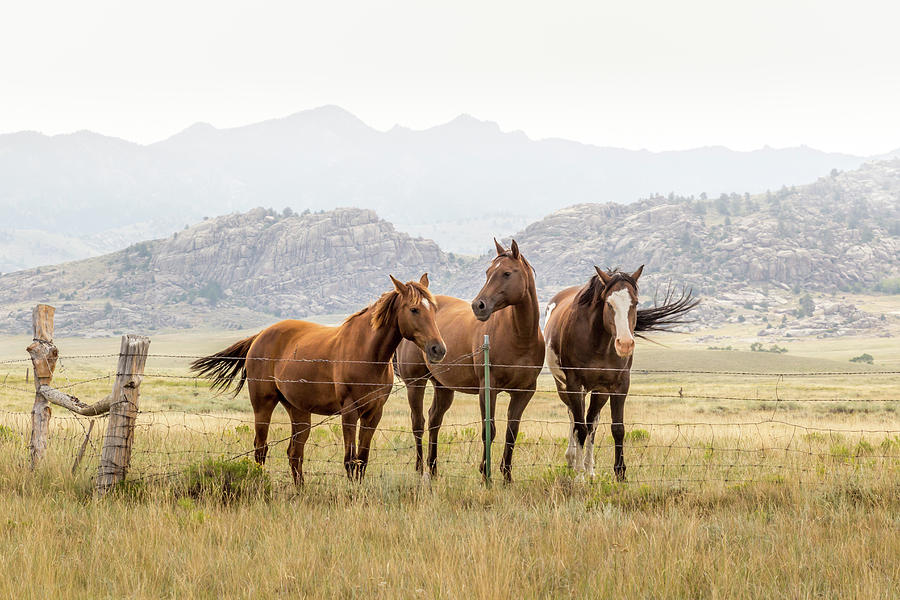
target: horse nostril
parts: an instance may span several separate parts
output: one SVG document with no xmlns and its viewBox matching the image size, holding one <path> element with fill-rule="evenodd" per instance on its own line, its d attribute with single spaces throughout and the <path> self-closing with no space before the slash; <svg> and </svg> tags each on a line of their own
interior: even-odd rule
<svg viewBox="0 0 900 600">
<path fill-rule="evenodd" d="M 429 352 L 431 360 L 440 361 L 445 357 L 446 351 L 445 347 L 439 344 L 432 344 L 429 348 Z"/>
</svg>

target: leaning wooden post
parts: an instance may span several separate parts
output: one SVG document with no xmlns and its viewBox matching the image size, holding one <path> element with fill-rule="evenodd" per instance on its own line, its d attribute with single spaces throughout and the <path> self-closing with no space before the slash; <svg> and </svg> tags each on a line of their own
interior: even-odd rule
<svg viewBox="0 0 900 600">
<path fill-rule="evenodd" d="M 49 434 L 49 424 L 51 416 L 50 403 L 40 392 L 41 385 L 50 385 L 58 357 L 58 350 L 53 342 L 55 308 L 41 303 L 33 309 L 33 342 L 27 349 L 32 361 L 35 375 L 34 382 L 36 393 L 32 413 L 32 432 L 29 446 L 32 470 L 43 458 L 47 449 Z"/>
<path fill-rule="evenodd" d="M 148 353 L 150 340 L 146 336 L 128 335 L 123 337 L 109 411 L 109 419 L 104 439 L 96 484 L 96 493 L 102 496 L 113 486 L 124 479 L 129 468 L 134 434 L 134 427 L 139 407 L 140 387 Z"/>
</svg>

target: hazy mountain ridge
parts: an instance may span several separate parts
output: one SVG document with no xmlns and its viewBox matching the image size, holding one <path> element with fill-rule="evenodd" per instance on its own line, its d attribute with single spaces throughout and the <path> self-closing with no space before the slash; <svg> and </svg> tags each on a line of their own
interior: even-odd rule
<svg viewBox="0 0 900 600">
<path fill-rule="evenodd" d="M 432 226 L 438 242 L 447 249 L 476 253 L 490 246 L 441 232 L 440 223 L 450 223 L 449 231 L 461 229 L 482 213 L 506 214 L 522 223 L 576 203 L 607 201 L 627 203 L 642 196 L 673 190 L 681 194 L 757 191 L 811 181 L 832 169 L 856 168 L 865 158 L 820 152 L 805 147 L 737 152 L 718 147 L 659 153 L 593 146 L 559 139 L 531 140 L 521 132 L 503 132 L 496 124 L 463 115 L 443 125 L 420 131 L 399 127 L 381 133 L 339 107 L 328 106 L 246 126 L 222 130 L 200 122 L 165 140 L 145 146 L 85 131 L 49 137 L 29 131 L 0 136 L 0 229 L 38 229 L 79 239 L 144 222 L 156 233 L 170 233 L 202 218 L 263 206 L 319 210 L 351 205 L 371 209 L 403 230 Z M 22 263 L 4 259 L 10 251 L 0 245 L 0 272 L 20 268 Z M 493 232 L 485 228 L 476 233 L 488 239 Z"/>
</svg>

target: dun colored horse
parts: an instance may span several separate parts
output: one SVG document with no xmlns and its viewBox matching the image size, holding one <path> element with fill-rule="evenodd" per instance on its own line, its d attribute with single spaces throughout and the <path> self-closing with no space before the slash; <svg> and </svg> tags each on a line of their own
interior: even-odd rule
<svg viewBox="0 0 900 600">
<path fill-rule="evenodd" d="M 544 345 L 539 323 L 540 313 L 532 267 L 520 252 L 515 240 L 508 251 L 495 240 L 497 254 L 486 271 L 486 282 L 472 303 L 448 296 L 437 296 L 437 323 L 446 336 L 448 358 L 440 368 L 433 368 L 431 360 L 412 344 L 403 341 L 396 354 L 397 372 L 406 384 L 417 455 L 416 468 L 427 478 L 437 473 L 437 449 L 438 435 L 444 415 L 451 405 L 455 392 L 479 394 L 482 417 L 484 422 L 484 394 L 483 341 L 485 333 L 490 336 L 491 375 L 490 388 L 491 423 L 490 440 L 494 439 L 496 432 L 494 421 L 497 393 L 504 391 L 509 393 L 508 422 L 501 471 L 507 481 L 511 481 L 511 460 L 522 414 L 535 392 L 537 379 L 543 365 Z M 423 469 L 422 439 L 424 426 L 423 399 L 428 378 L 434 385 L 434 397 L 429 413 L 429 446 L 428 469 Z M 480 469 L 484 473 L 484 454 Z"/>
<path fill-rule="evenodd" d="M 630 275 L 619 271 L 606 272 L 596 266 L 596 275 L 584 286 L 567 288 L 554 296 L 548 305 L 544 330 L 547 348 L 547 362 L 555 381 L 559 397 L 569 410 L 570 422 L 569 444 L 566 454 L 568 464 L 582 477 L 585 470 L 593 477 L 593 445 L 600 411 L 609 399 L 611 409 L 611 430 L 615 447 L 614 472 L 618 480 L 625 480 L 626 467 L 623 454 L 624 428 L 624 406 L 629 387 L 636 332 L 667 330 L 668 326 L 683 322 L 679 318 L 699 303 L 689 293 L 674 302 L 671 292 L 667 294 L 663 305 L 638 311 L 638 280 L 643 270 L 643 266 Z M 590 405 L 585 416 L 585 396 L 590 392 Z"/>
<path fill-rule="evenodd" d="M 330 327 L 298 320 L 285 320 L 268 327 L 258 334 L 238 342 L 222 351 L 192 363 L 192 370 L 210 378 L 219 389 L 226 390 L 240 373 L 235 395 L 247 380 L 255 419 L 255 460 L 261 464 L 266 460 L 268 431 L 272 413 L 277 404 L 283 404 L 291 417 L 292 433 L 287 451 L 294 481 L 299 484 L 303 481 L 302 466 L 304 447 L 310 432 L 312 414 L 341 415 L 344 444 L 344 465 L 349 478 L 363 478 L 367 466 L 371 439 L 380 420 L 394 380 L 391 358 L 401 341 L 407 339 L 433 362 L 440 362 L 446 354 L 446 348 L 435 321 L 436 301 L 427 288 L 429 279 L 425 273 L 418 282 L 402 283 L 390 276 L 395 288 L 384 294 L 372 305 L 351 316 L 339 327 Z M 358 446 L 356 442 L 357 422 L 361 427 Z"/>
</svg>

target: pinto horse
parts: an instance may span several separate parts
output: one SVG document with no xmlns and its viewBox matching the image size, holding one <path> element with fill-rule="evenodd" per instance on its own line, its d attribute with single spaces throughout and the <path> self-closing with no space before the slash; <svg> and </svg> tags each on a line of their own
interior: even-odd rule
<svg viewBox="0 0 900 600">
<path fill-rule="evenodd" d="M 484 335 L 489 334 L 492 365 L 490 370 L 491 442 L 497 433 L 494 421 L 497 393 L 507 391 L 510 397 L 505 445 L 500 467 L 506 481 L 511 481 L 511 460 L 522 414 L 534 394 L 544 358 L 544 343 L 539 324 L 540 312 L 532 268 L 513 239 L 510 250 L 506 250 L 494 239 L 497 253 L 486 272 L 486 282 L 472 303 L 448 296 L 437 296 L 437 323 L 446 336 L 448 360 L 438 369 L 433 368 L 432 361 L 411 343 L 402 341 L 395 356 L 396 371 L 406 384 L 416 448 L 416 468 L 426 479 L 437 473 L 437 448 L 438 436 L 444 415 L 451 405 L 456 392 L 479 395 L 482 419 L 484 423 L 484 386 L 483 345 Z M 423 411 L 423 402 L 426 383 L 430 378 L 434 387 L 434 397 L 429 413 L 429 446 L 428 469 L 423 468 L 422 440 L 425 422 Z M 485 471 L 484 453 L 479 470 Z M 485 440 L 483 424 L 481 440 Z"/>
<path fill-rule="evenodd" d="M 624 405 L 630 385 L 630 373 L 635 345 L 635 332 L 663 331 L 672 325 L 683 323 L 681 317 L 699 303 L 688 293 L 673 301 L 672 292 L 666 294 L 664 305 L 638 311 L 638 281 L 644 265 L 630 275 L 616 270 L 607 272 L 595 266 L 596 274 L 585 286 L 567 288 L 554 296 L 548 305 L 544 330 L 547 349 L 547 363 L 554 378 L 559 396 L 568 409 L 570 420 L 569 442 L 566 457 L 568 464 L 582 478 L 586 470 L 590 476 L 594 476 L 593 445 L 600 411 L 609 399 L 611 409 L 611 430 L 615 447 L 614 470 L 617 480 L 624 480 L 626 469 L 623 453 L 624 434 Z M 585 416 L 585 396 L 590 392 L 590 405 Z"/>
<path fill-rule="evenodd" d="M 235 392 L 236 396 L 247 380 L 255 419 L 255 460 L 262 465 L 266 460 L 268 431 L 272 413 L 277 404 L 282 403 L 290 415 L 292 433 L 287 451 L 294 482 L 303 483 L 302 464 L 305 444 L 311 430 L 311 414 L 341 415 L 344 444 L 344 464 L 349 479 L 363 478 L 367 465 L 371 441 L 394 382 L 391 358 L 402 339 L 409 340 L 433 362 L 440 362 L 446 354 L 446 347 L 435 321 L 436 301 L 428 289 L 428 277 L 425 273 L 418 282 L 402 283 L 391 276 L 394 289 L 382 295 L 375 303 L 351 316 L 339 327 L 330 327 L 298 320 L 285 320 L 268 327 L 258 334 L 240 341 L 220 352 L 192 362 L 192 370 L 211 379 L 215 388 L 225 391 L 240 373 Z M 361 427 L 358 446 L 356 442 L 357 422 Z"/>
</svg>

